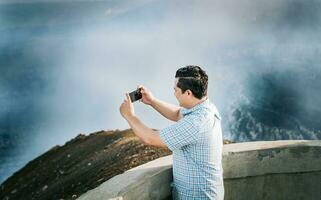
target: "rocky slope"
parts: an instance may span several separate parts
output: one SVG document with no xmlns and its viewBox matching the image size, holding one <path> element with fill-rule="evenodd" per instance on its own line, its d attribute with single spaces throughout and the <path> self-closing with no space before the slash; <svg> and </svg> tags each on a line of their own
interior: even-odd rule
<svg viewBox="0 0 321 200">
<path fill-rule="evenodd" d="M 24 167 L 15 173 L 0 185 L 0 200 L 19 199 L 39 199 L 43 200 L 62 199 L 73 199 L 90 189 L 97 187 L 98 185 L 114 176 L 134 167 L 163 156 L 171 154 L 170 150 L 166 148 L 157 148 L 148 146 L 142 143 L 134 134 L 131 130 L 117 131 L 102 131 L 91 134 L 87 136 L 80 134 L 75 138 L 61 146 L 56 146 L 51 149 L 37 158 L 31 161 Z"/>
</svg>

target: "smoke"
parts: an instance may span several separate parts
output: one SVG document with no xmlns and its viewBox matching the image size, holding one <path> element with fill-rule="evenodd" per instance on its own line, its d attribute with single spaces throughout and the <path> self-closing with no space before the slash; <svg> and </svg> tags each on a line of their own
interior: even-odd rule
<svg viewBox="0 0 321 200">
<path fill-rule="evenodd" d="M 229 108 L 235 101 L 239 101 L 238 96 L 251 96 L 256 89 L 251 89 L 252 93 L 245 93 L 250 86 L 246 85 L 252 78 L 265 73 L 273 73 L 291 71 L 295 72 L 309 63 L 309 69 L 313 74 L 318 68 L 316 60 L 308 60 L 317 58 L 320 52 L 318 45 L 306 45 L 319 40 L 317 32 L 320 18 L 315 13 L 317 6 L 297 2 L 292 4 L 285 1 L 266 2 L 265 4 L 240 2 L 238 6 L 231 2 L 207 1 L 201 4 L 194 1 L 187 4 L 176 1 L 176 5 L 158 1 L 132 10 L 117 8 L 108 8 L 105 14 L 122 13 L 107 23 L 98 23 L 91 26 L 73 30 L 71 39 L 67 37 L 60 41 L 50 40 L 56 44 L 64 43 L 67 47 L 58 48 L 57 51 L 60 62 L 56 70 L 57 77 L 53 78 L 57 83 L 53 86 L 57 89 L 52 97 L 48 98 L 52 101 L 52 109 L 65 117 L 53 116 L 50 124 L 59 124 L 65 131 L 64 122 L 68 119 L 68 125 L 73 124 L 72 127 L 79 127 L 79 131 L 73 132 L 87 132 L 94 131 L 99 127 L 112 129 L 129 127 L 122 118 L 109 116 L 119 116 L 118 106 L 124 97 L 124 91 L 132 90 L 139 84 L 148 84 L 158 97 L 176 104 L 172 94 L 167 92 L 173 85 L 173 74 L 178 67 L 186 64 L 195 63 L 205 67 L 210 76 L 214 88 L 210 88 L 213 99 L 219 106 L 226 117 L 233 112 Z M 167 122 L 151 111 L 138 104 L 137 111 L 145 122 L 152 127 L 160 128 L 166 126 Z M 230 131 L 230 126 L 233 121 L 223 123 L 227 136 Z M 265 80 L 257 79 L 250 82 L 252 85 Z M 293 13 L 299 13 L 300 19 L 296 19 Z M 54 125 L 50 130 L 56 130 L 58 125 Z M 242 138 L 232 137 L 236 140 L 242 141 Z M 311 96 L 310 92 L 306 92 L 306 97 Z M 78 121 L 74 120 L 74 115 L 78 116 Z M 86 123 L 90 129 L 83 128 Z M 43 46 L 42 40 L 37 46 Z M 156 91 L 162 91 L 159 97 Z M 61 135 L 68 136 L 67 131 Z M 302 103 L 306 100 L 301 97 Z M 60 141 L 66 141 L 64 137 Z"/>
<path fill-rule="evenodd" d="M 317 117 L 320 113 L 320 58 L 321 50 L 319 1 L 282 0 L 264 1 L 253 0 L 229 1 L 132 1 L 50 1 L 41 3 L 34 1 L 4 3 L 0 5 L 0 60 L 1 64 L 0 89 L 0 110 L 1 128 L 12 136 L 14 131 L 18 138 L 25 138 L 19 143 L 14 143 L 11 149 L 21 152 L 18 144 L 25 143 L 24 155 L 27 161 L 57 144 L 61 145 L 80 133 L 88 133 L 103 129 L 125 129 L 129 126 L 119 113 L 119 107 L 125 97 L 124 93 L 136 89 L 137 85 L 142 84 L 151 89 L 155 96 L 173 104 L 178 104 L 172 91 L 175 72 L 179 67 L 190 64 L 198 65 L 205 69 L 209 76 L 209 97 L 217 106 L 223 117 L 224 137 L 236 141 L 286 139 L 320 139 L 320 122 Z M 160 129 L 171 123 L 149 107 L 135 102 L 135 112 L 147 126 Z"/>
</svg>

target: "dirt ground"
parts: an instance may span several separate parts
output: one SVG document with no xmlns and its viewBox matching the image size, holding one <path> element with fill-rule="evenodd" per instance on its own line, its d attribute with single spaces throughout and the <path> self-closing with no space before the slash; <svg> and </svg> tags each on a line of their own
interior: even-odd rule
<svg viewBox="0 0 321 200">
<path fill-rule="evenodd" d="M 52 200 L 64 200 L 75 199 L 87 191 L 96 187 L 105 181 L 132 168 L 163 156 L 171 155 L 171 151 L 166 148 L 158 148 L 145 145 L 134 134 L 131 130 L 127 130 L 121 131 L 118 130 L 114 131 L 102 131 L 93 133 L 87 136 L 82 134 L 67 142 L 62 146 L 57 145 L 37 158 L 31 161 L 25 166 L 10 177 L 0 186 L 0 200 L 27 200 L 31 199 Z"/>
</svg>

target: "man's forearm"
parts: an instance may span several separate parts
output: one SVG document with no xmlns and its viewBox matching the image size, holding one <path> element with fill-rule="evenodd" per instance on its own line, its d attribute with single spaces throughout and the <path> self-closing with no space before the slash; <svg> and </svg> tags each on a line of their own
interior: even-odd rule
<svg viewBox="0 0 321 200">
<path fill-rule="evenodd" d="M 162 101 L 155 98 L 151 105 L 154 109 L 158 111 L 159 113 L 168 119 L 173 121 L 177 121 L 179 120 L 180 112 L 179 114 L 180 107 L 178 106 L 173 105 Z"/>
<path fill-rule="evenodd" d="M 143 142 L 147 144 L 151 144 L 152 138 L 154 136 L 155 132 L 154 130 L 146 126 L 135 116 L 131 116 L 126 118 L 127 121 L 134 132 Z"/>
</svg>

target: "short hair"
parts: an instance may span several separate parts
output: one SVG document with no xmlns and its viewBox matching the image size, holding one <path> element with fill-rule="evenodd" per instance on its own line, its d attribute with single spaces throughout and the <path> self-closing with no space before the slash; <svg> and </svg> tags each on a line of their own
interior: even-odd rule
<svg viewBox="0 0 321 200">
<path fill-rule="evenodd" d="M 205 96 L 207 95 L 208 83 L 208 76 L 205 71 L 201 69 L 201 67 L 193 65 L 188 65 L 177 70 L 176 73 L 175 78 L 179 78 L 177 83 L 177 87 L 181 89 L 184 94 L 187 89 L 191 90 L 195 98 L 201 99 Z"/>
</svg>

